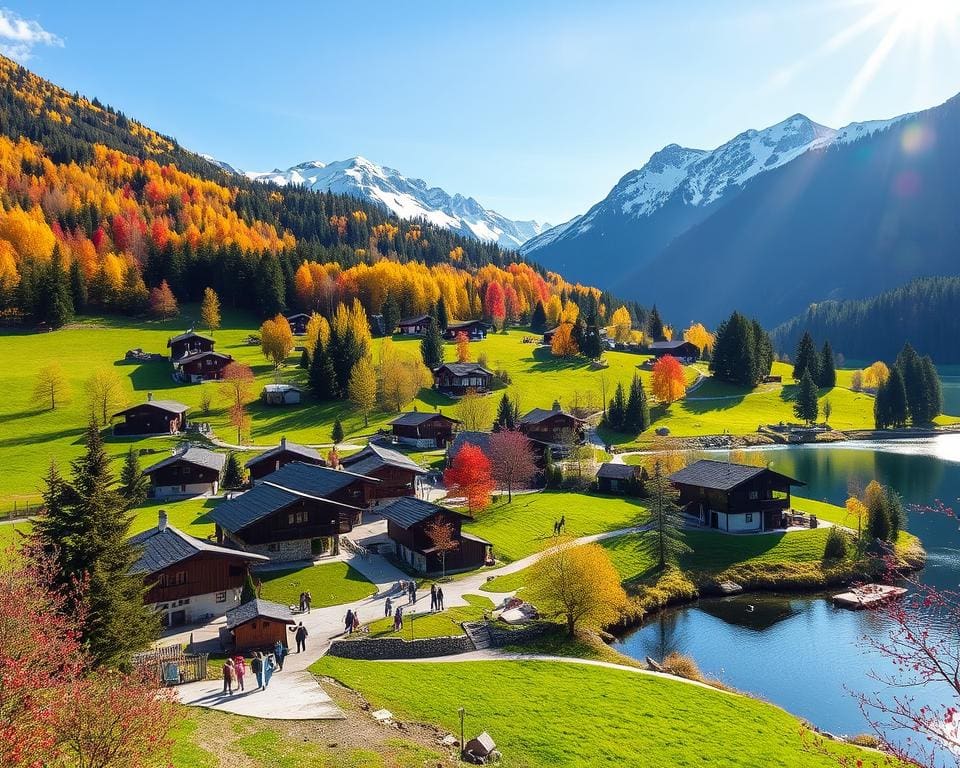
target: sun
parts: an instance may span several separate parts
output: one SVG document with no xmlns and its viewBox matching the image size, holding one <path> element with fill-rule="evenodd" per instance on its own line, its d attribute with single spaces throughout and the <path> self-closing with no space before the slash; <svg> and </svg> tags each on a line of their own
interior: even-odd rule
<svg viewBox="0 0 960 768">
<path fill-rule="evenodd" d="M 934 31 L 946 31 L 943 27 L 956 25 L 960 17 L 960 0 L 877 0 L 877 4 L 881 9 L 885 10 L 894 23 L 903 26 L 903 33 Z"/>
</svg>

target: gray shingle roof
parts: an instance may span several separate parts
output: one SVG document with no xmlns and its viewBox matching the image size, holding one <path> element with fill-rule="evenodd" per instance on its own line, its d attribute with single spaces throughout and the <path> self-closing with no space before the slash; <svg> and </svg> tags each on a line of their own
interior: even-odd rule
<svg viewBox="0 0 960 768">
<path fill-rule="evenodd" d="M 140 556 L 130 570 L 130 574 L 149 574 L 157 572 L 202 552 L 234 557 L 252 561 L 269 561 L 268 557 L 216 545 L 188 535 L 168 524 L 162 532 L 158 526 L 142 532 L 130 538 L 130 543 L 136 548 L 140 549 Z"/>
<path fill-rule="evenodd" d="M 226 625 L 228 629 L 232 629 L 246 622 L 259 617 L 267 618 L 292 624 L 297 623 L 288 607 L 280 604 L 258 598 L 252 600 L 226 612 Z"/>
<path fill-rule="evenodd" d="M 199 351 L 186 354 L 175 361 L 177 365 L 180 365 L 211 356 L 228 360 L 233 360 L 232 356 L 211 350 L 207 351 Z"/>
<path fill-rule="evenodd" d="M 193 338 L 200 338 L 212 342 L 216 342 L 211 336 L 203 334 L 191 330 L 175 336 L 169 339 L 167 346 L 172 346 L 173 343 Z"/>
<path fill-rule="evenodd" d="M 414 325 L 426 322 L 429 320 L 430 316 L 425 314 L 423 315 L 407 318 L 403 318 L 398 321 L 398 326 L 409 325 Z"/>
<path fill-rule="evenodd" d="M 768 473 L 784 479 L 791 485 L 803 486 L 805 483 L 763 467 L 758 467 L 711 460 L 699 460 L 693 464 L 670 475 L 669 479 L 676 484 L 697 486 L 715 490 L 728 491 L 762 474 Z"/>
<path fill-rule="evenodd" d="M 341 463 L 351 471 L 361 474 L 366 474 L 386 465 L 414 472 L 418 474 L 426 474 L 426 471 L 407 456 L 399 452 L 375 443 L 369 443 L 366 447 L 357 453 L 343 459 Z"/>
<path fill-rule="evenodd" d="M 422 411 L 413 411 L 401 414 L 387 423 L 390 425 L 413 426 L 418 426 L 431 420 L 436 417 L 447 419 L 453 422 L 459 423 L 461 421 L 437 412 Z"/>
<path fill-rule="evenodd" d="M 637 467 L 621 463 L 608 463 L 601 464 L 596 476 L 599 478 L 605 478 L 623 480 L 628 480 L 635 476 L 637 471 Z"/>
<path fill-rule="evenodd" d="M 468 320 L 464 321 L 459 321 L 449 322 L 447 326 L 447 331 L 455 331 L 459 329 L 467 328 L 475 326 L 481 326 L 485 328 L 490 328 L 491 324 L 481 320 Z"/>
<path fill-rule="evenodd" d="M 378 513 L 388 520 L 405 529 L 429 519 L 438 513 L 447 513 L 455 515 L 460 514 L 424 500 L 413 497 L 403 497 L 377 509 Z"/>
<path fill-rule="evenodd" d="M 649 344 L 649 348 L 653 350 L 666 350 L 675 349 L 692 343 L 682 339 L 676 339 L 674 340 L 653 342 Z"/>
<path fill-rule="evenodd" d="M 493 376 L 493 372 L 485 368 L 478 363 L 471 362 L 465 363 L 446 363 L 433 370 L 436 372 L 445 369 L 456 376 L 466 376 L 477 372 Z"/>
<path fill-rule="evenodd" d="M 489 442 L 492 433 L 488 432 L 470 431 L 462 431 L 457 433 L 453 441 L 448 448 L 448 455 L 452 458 L 461 450 L 464 445 L 468 443 L 481 449 L 485 454 L 489 454 Z"/>
<path fill-rule="evenodd" d="M 147 406 L 156 408 L 160 410 L 176 414 L 181 414 L 189 411 L 189 406 L 172 400 L 165 400 L 153 399 L 130 407 L 113 414 L 113 417 L 120 416 L 139 408 Z"/>
<path fill-rule="evenodd" d="M 261 483 L 249 490 L 216 506 L 210 513 L 210 517 L 228 531 L 237 532 L 262 519 L 288 506 L 300 498 L 308 498 L 322 500 L 329 504 L 353 510 L 358 507 L 331 500 L 325 497 L 355 482 L 358 478 L 373 482 L 379 482 L 374 478 L 368 478 L 358 473 L 296 462 L 292 462 L 272 473 Z"/>
<path fill-rule="evenodd" d="M 561 410 L 535 408 L 520 418 L 518 423 L 523 424 L 536 424 L 554 416 L 561 414 L 576 421 L 582 421 L 571 414 Z"/>
<path fill-rule="evenodd" d="M 203 448 L 192 446 L 186 450 L 168 457 L 150 466 L 143 470 L 144 474 L 149 474 L 162 468 L 182 461 L 194 465 L 222 472 L 226 461 L 225 455 Z"/>
<path fill-rule="evenodd" d="M 248 468 L 286 452 L 292 453 L 313 461 L 322 461 L 320 453 L 315 449 L 288 441 L 268 450 L 261 454 L 248 460 L 244 466 Z"/>
</svg>

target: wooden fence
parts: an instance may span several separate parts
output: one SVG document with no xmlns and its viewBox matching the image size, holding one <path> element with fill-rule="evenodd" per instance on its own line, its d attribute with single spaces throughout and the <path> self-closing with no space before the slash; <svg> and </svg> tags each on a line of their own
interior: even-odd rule
<svg viewBox="0 0 960 768">
<path fill-rule="evenodd" d="M 150 651 L 134 654 L 132 661 L 134 666 L 150 674 L 155 674 L 157 685 L 177 685 L 207 679 L 207 670 L 208 654 L 187 654 L 181 645 L 172 645 L 154 649 Z"/>
</svg>

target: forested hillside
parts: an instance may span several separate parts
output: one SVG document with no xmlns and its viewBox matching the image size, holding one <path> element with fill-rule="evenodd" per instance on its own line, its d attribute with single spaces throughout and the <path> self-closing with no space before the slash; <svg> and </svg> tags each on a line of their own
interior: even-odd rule
<svg viewBox="0 0 960 768">
<path fill-rule="evenodd" d="M 772 333 L 774 344 L 781 353 L 791 354 L 805 331 L 817 338 L 829 338 L 835 350 L 851 359 L 873 359 L 892 360 L 907 340 L 921 355 L 930 355 L 937 364 L 960 364 L 960 277 L 934 277 L 916 280 L 904 286 L 867 299 L 838 302 L 832 301 L 811 305 L 806 312 L 778 326 Z"/>
</svg>

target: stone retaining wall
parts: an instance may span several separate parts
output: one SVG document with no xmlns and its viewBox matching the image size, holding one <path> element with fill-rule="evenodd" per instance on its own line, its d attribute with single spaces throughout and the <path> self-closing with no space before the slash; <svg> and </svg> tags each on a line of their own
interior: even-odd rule
<svg viewBox="0 0 960 768">
<path fill-rule="evenodd" d="M 538 623 L 534 622 L 526 626 L 515 629 L 502 628 L 495 623 L 490 623 L 489 628 L 493 647 L 516 646 L 538 639 L 552 629 L 554 625 L 543 622 Z"/>
<path fill-rule="evenodd" d="M 474 646 L 468 637 L 464 635 L 457 637 L 446 637 L 405 640 L 398 638 L 366 638 L 358 640 L 333 640 L 327 653 L 335 657 L 362 660 L 426 658 L 464 653 L 474 650 Z"/>
</svg>

